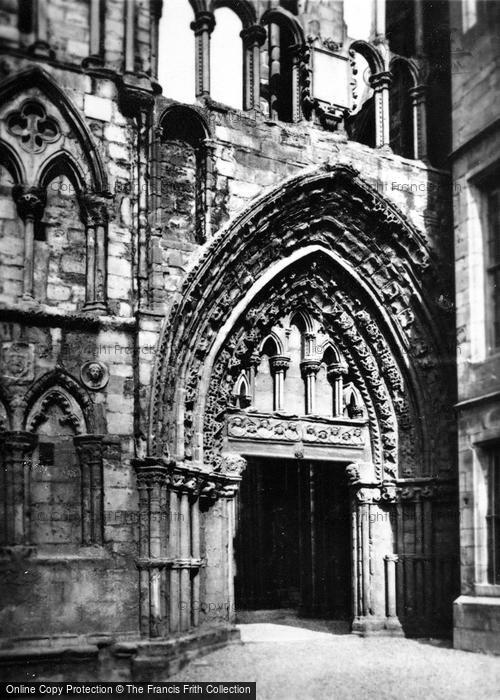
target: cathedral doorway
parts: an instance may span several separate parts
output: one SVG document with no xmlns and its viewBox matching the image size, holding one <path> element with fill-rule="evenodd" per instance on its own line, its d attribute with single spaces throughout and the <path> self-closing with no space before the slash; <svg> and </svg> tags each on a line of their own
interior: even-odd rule
<svg viewBox="0 0 500 700">
<path fill-rule="evenodd" d="M 255 457 L 248 460 L 248 467 L 243 478 L 237 503 L 235 549 L 235 604 L 237 610 L 293 610 L 297 615 L 335 620 L 352 620 L 351 581 L 351 531 L 349 497 L 344 465 L 331 462 Z"/>
</svg>

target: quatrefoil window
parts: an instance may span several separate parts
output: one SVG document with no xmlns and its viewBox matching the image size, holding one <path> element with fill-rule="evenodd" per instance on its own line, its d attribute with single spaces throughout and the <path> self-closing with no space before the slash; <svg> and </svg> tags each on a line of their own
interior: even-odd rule
<svg viewBox="0 0 500 700">
<path fill-rule="evenodd" d="M 34 101 L 28 101 L 21 106 L 20 110 L 13 113 L 7 118 L 7 128 L 14 136 L 18 137 L 24 150 L 34 153 L 41 153 L 49 143 L 55 142 L 60 136 L 60 130 L 56 121 L 52 118 L 48 116 L 42 104 Z"/>
</svg>

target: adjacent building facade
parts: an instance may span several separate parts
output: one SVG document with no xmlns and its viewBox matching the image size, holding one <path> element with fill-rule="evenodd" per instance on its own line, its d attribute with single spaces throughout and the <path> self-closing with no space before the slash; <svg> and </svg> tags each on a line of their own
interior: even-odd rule
<svg viewBox="0 0 500 700">
<path fill-rule="evenodd" d="M 461 570 L 461 595 L 455 604 L 454 642 L 459 648 L 500 652 L 500 510 L 498 393 L 499 297 L 497 261 L 500 230 L 499 187 L 499 123 L 497 109 L 500 87 L 499 65 L 500 51 L 500 9 L 496 3 L 466 4 L 468 8 L 452 7 L 455 14 L 452 24 L 457 27 L 459 10 L 464 9 L 462 31 L 455 33 L 452 58 L 453 139 L 452 164 L 454 181 L 457 185 L 457 195 L 454 199 L 457 316 L 458 403 L 457 407 L 459 450 Z"/>
<path fill-rule="evenodd" d="M 18 680 L 27 669 L 41 679 L 66 670 L 83 678 L 160 678 L 194 652 L 233 640 L 238 610 L 293 609 L 304 615 L 341 620 L 356 634 L 451 635 L 455 604 L 456 645 L 467 646 L 465 629 L 478 630 L 479 607 L 492 611 L 495 589 L 485 532 L 468 523 L 481 512 L 475 494 L 484 454 L 495 456 L 492 362 L 486 341 L 478 350 L 472 324 L 483 323 L 465 268 L 475 271 L 479 252 L 465 244 L 471 177 L 494 207 L 499 197 L 489 170 L 473 171 L 472 156 L 494 168 L 494 118 L 485 106 L 473 128 L 468 117 L 488 95 L 463 88 L 475 73 L 456 74 L 451 12 L 462 22 L 472 3 L 374 1 L 370 37 L 349 37 L 340 2 L 190 2 L 195 43 L 196 98 L 192 105 L 174 101 L 157 77 L 165 46 L 160 35 L 161 1 L 46 0 L 28 4 L 7 0 L 0 2 L 2 55 L 0 64 L 1 334 L 0 433 L 2 456 L 0 573 L 5 602 L 1 614 L 0 660 L 7 676 Z M 241 22 L 242 98 L 240 110 L 211 99 L 210 42 L 220 11 L 231 9 Z M 457 457 L 453 215 L 456 221 L 458 262 L 460 461 Z M 481 42 L 464 33 L 486 64 L 498 49 L 479 22 Z M 496 523 L 495 499 L 481 517 Z M 483 275 L 495 281 L 494 258 Z M 462 591 L 460 587 L 459 533 L 462 541 Z M 491 88 L 494 70 L 478 84 Z M 459 524 L 458 463 L 462 474 Z M 453 136 L 453 181 L 448 165 Z M 487 434 L 481 415 L 489 410 Z M 494 3 L 487 4 L 491 28 Z"/>
</svg>

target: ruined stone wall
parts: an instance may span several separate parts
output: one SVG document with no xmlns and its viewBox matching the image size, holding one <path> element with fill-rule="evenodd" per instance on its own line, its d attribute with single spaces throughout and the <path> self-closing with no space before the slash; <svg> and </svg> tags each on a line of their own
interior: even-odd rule
<svg viewBox="0 0 500 700">
<path fill-rule="evenodd" d="M 12 638 L 83 633 L 137 635 L 139 630 L 137 556 L 139 531 L 137 486 L 132 460 L 147 453 L 151 391 L 161 328 L 189 270 L 224 225 L 253 204 L 252 199 L 283 184 L 287 178 L 330 162 L 351 165 L 367 183 L 400 209 L 403 215 L 422 233 L 442 273 L 445 287 L 450 284 L 450 186 L 448 173 L 355 143 L 304 121 L 296 125 L 267 121 L 263 116 L 226 109 L 208 100 L 197 109 L 207 124 L 209 145 L 204 166 L 191 150 L 164 142 L 154 155 L 153 132 L 161 127 L 159 116 L 172 102 L 160 96 L 132 110 L 125 103 L 122 77 L 125 2 L 106 1 L 105 66 L 118 74 L 81 68 L 81 61 L 88 56 L 88 2 L 52 2 L 48 37 L 56 58 L 38 62 L 23 54 L 8 55 L 0 67 L 4 81 L 14 80 L 18 72 L 41 66 L 49 78 L 19 83 L 19 92 L 11 91 L 1 114 L 4 119 L 28 97 L 41 103 L 57 122 L 63 136 L 59 143 L 83 169 L 83 189 L 88 195 L 95 187 L 89 162 L 101 160 L 106 182 L 101 193 L 106 203 L 107 310 L 84 312 L 87 277 L 85 255 L 88 238 L 81 194 L 64 167 L 46 181 L 47 201 L 34 248 L 35 302 L 22 300 L 24 223 L 12 198 L 13 176 L 2 167 L 0 239 L 2 272 L 0 337 L 2 357 L 1 415 L 6 430 L 40 435 L 40 444 L 56 437 L 75 446 L 71 454 L 74 482 L 60 474 L 38 448 L 28 447 L 16 456 L 33 475 L 33 508 L 25 514 L 30 528 L 16 544 L 22 556 L 14 557 L 7 539 L 0 560 L 1 583 L 9 603 L 0 616 L 3 636 Z M 99 456 L 102 472 L 101 532 L 81 544 L 73 516 L 82 510 L 79 493 L 81 465 L 90 457 L 78 449 L 78 435 L 101 435 Z M 201 594 L 211 603 L 229 594 L 217 573 L 223 533 L 214 527 L 223 508 L 219 504 L 202 524 L 212 574 Z M 147 69 L 148 15 L 145 2 L 139 11 L 135 61 Z M 40 161 L 25 154 L 16 136 L 5 131 L 1 135 L 25 164 L 25 183 L 32 185 Z M 199 242 L 195 218 L 205 212 L 196 207 L 200 166 L 204 169 L 207 243 Z M 78 140 L 77 129 L 61 106 L 65 98 L 90 132 L 84 150 Z M 49 431 L 53 401 L 57 407 L 56 420 L 70 421 L 71 431 Z M 89 374 L 89 362 L 100 363 L 101 376 L 95 382 Z M 442 309 L 449 308 L 450 300 L 440 293 L 431 303 Z M 56 387 L 59 395 L 46 403 L 48 393 Z M 160 197 L 159 218 L 151 200 Z M 42 415 L 32 430 L 30 416 Z M 160 163 L 159 172 L 153 174 L 153 162 Z"/>
</svg>

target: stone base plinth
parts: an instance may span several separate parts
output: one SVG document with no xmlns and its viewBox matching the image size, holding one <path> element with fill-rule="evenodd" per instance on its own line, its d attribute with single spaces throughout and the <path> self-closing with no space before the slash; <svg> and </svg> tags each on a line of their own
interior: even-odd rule
<svg viewBox="0 0 500 700">
<path fill-rule="evenodd" d="M 472 596 L 462 595 L 454 603 L 454 619 L 453 642 L 454 648 L 471 651 L 500 654 L 500 597 Z"/>
<path fill-rule="evenodd" d="M 167 639 L 132 639 L 114 640 L 105 636 L 87 639 L 74 637 L 21 642 L 9 642 L 10 648 L 0 648 L 0 673 L 3 680 L 12 682 L 69 680 L 76 681 L 163 681 L 180 670 L 187 663 L 198 656 L 208 653 L 229 643 L 240 642 L 240 632 L 234 626 L 209 627 Z"/>
</svg>

